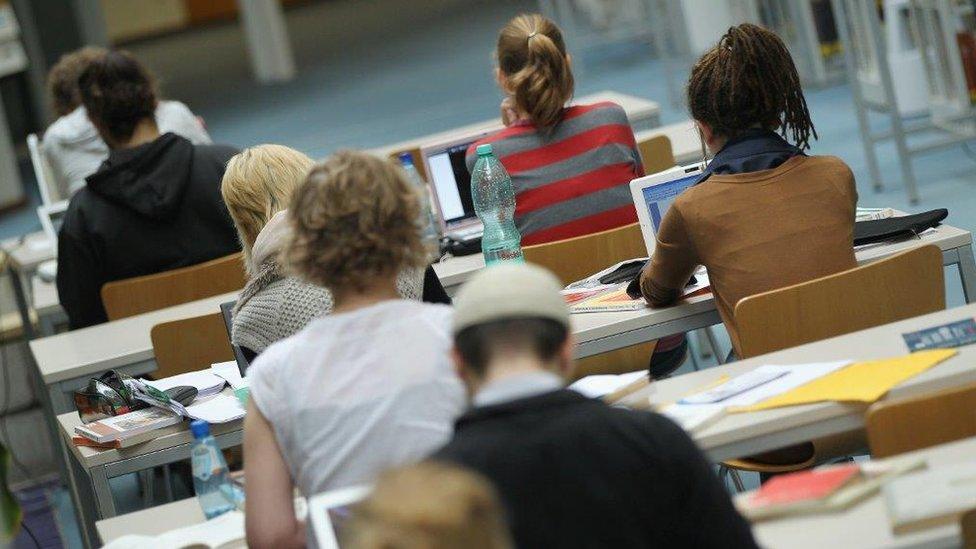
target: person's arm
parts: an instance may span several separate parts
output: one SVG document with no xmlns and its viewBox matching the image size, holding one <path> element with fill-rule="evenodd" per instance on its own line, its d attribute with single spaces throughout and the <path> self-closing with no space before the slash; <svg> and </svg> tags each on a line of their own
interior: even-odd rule
<svg viewBox="0 0 976 549">
<path fill-rule="evenodd" d="M 654 307 L 661 307 L 673 304 L 678 298 L 699 264 L 699 259 L 692 243 L 683 218 L 677 204 L 673 204 L 664 217 L 657 235 L 657 241 L 653 256 L 641 275 L 641 292 L 648 304 Z"/>
<path fill-rule="evenodd" d="M 280 451 L 271 425 L 252 400 L 248 405 L 244 426 L 244 454 L 246 481 L 245 485 L 246 497 L 246 533 L 248 546 L 252 548 L 284 549 L 305 547 L 305 525 L 295 517 L 292 479 Z"/>
<path fill-rule="evenodd" d="M 432 266 L 427 266 L 424 275 L 422 301 L 430 303 L 437 303 L 451 305 L 453 300 L 448 295 Z"/>
<path fill-rule="evenodd" d="M 68 231 L 61 229 L 58 239 L 58 266 L 56 282 L 60 302 L 68 316 L 70 329 L 77 329 L 108 321 L 100 295 L 103 278 L 98 260 L 89 243 Z"/>
</svg>

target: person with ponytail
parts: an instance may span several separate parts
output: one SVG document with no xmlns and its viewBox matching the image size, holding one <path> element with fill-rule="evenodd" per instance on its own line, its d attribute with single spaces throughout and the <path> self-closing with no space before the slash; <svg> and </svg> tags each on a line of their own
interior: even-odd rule
<svg viewBox="0 0 976 549">
<path fill-rule="evenodd" d="M 502 104 L 502 120 L 507 128 L 480 141 L 470 148 L 467 159 L 469 170 L 474 166 L 476 145 L 491 143 L 496 155 L 511 175 L 517 199 L 515 222 L 523 237 L 522 245 L 533 245 L 593 233 L 626 225 L 637 221 L 628 185 L 631 180 L 643 175 L 642 163 L 632 129 L 622 108 L 610 102 L 567 107 L 574 94 L 574 76 L 561 31 L 552 21 L 538 14 L 522 14 L 508 22 L 498 36 L 496 80 L 506 97 Z"/>
<path fill-rule="evenodd" d="M 822 277 L 855 267 L 853 235 L 857 194 L 853 173 L 843 161 L 834 157 L 806 155 L 811 138 L 817 138 L 794 63 L 783 41 L 774 33 L 751 23 L 733 27 L 694 64 L 687 88 L 688 104 L 705 146 L 715 155 L 699 182 L 679 196 L 663 218 L 654 255 L 641 277 L 642 294 L 653 307 L 673 304 L 698 264 L 706 266 L 719 312 L 731 336 L 734 349 L 739 349 L 733 314 L 736 303 L 745 297 Z"/>
</svg>

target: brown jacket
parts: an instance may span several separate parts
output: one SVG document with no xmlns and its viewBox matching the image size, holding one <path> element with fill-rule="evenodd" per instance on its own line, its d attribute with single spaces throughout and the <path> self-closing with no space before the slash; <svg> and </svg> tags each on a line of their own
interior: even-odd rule
<svg viewBox="0 0 976 549">
<path fill-rule="evenodd" d="M 735 305 L 745 297 L 807 281 L 856 267 L 853 249 L 853 232 L 857 195 L 853 173 L 839 158 L 796 156 L 775 169 L 732 175 L 715 175 L 686 191 L 676 199 L 662 221 L 653 258 L 641 281 L 642 292 L 652 306 L 664 306 L 674 302 L 698 264 L 707 268 L 719 312 L 730 334 L 734 348 L 739 349 L 733 314 Z"/>
</svg>

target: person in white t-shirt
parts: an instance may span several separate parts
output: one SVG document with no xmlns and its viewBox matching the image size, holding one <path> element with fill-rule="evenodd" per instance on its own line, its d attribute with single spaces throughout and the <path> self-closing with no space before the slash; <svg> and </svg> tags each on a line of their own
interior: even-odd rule
<svg viewBox="0 0 976 549">
<path fill-rule="evenodd" d="M 41 150 L 50 167 L 61 198 L 67 199 L 85 185 L 86 177 L 96 172 L 101 164 L 109 156 L 109 149 L 90 120 L 80 98 L 78 87 L 78 79 L 92 61 L 108 52 L 103 48 L 85 47 L 62 56 L 48 74 L 48 85 L 52 105 L 59 118 L 48 127 L 41 140 Z M 194 115 L 186 105 L 177 101 L 160 100 L 156 106 L 155 117 L 160 134 L 171 132 L 186 138 L 196 145 L 213 143 L 211 138 L 198 117 Z"/>
<path fill-rule="evenodd" d="M 298 547 L 306 543 L 305 526 L 294 517 L 294 487 L 307 497 L 332 489 L 372 482 L 385 469 L 419 461 L 448 440 L 465 404 L 464 390 L 450 362 L 452 309 L 447 306 L 401 299 L 396 289 L 398 272 L 423 266 L 427 253 L 421 240 L 418 196 L 400 169 L 391 163 L 363 153 L 341 152 L 313 168 L 294 194 L 287 213 L 291 231 L 282 251 L 282 260 L 298 277 L 331 290 L 335 304 L 331 314 L 314 320 L 300 332 L 268 347 L 248 370 L 251 400 L 245 422 L 244 449 L 247 500 L 246 518 L 249 547 Z"/>
</svg>

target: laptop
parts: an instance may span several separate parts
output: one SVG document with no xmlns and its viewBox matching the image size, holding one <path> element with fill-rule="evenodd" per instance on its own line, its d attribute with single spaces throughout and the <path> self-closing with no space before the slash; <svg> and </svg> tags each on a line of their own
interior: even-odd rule
<svg viewBox="0 0 976 549">
<path fill-rule="evenodd" d="M 471 145 L 491 132 L 481 132 L 477 134 L 437 143 L 421 147 L 420 153 L 434 197 L 434 204 L 441 230 L 444 235 L 460 241 L 469 240 L 480 237 L 483 230 L 482 224 L 475 211 L 471 194 L 471 176 L 465 162 L 466 154 Z"/>
<path fill-rule="evenodd" d="M 229 341 L 232 336 L 233 314 L 233 309 L 236 304 L 236 300 L 220 304 L 220 307 Z M 234 345 L 231 340 L 231 345 L 241 376 L 246 377 L 246 372 L 250 362 L 246 354 L 239 346 Z"/>
<path fill-rule="evenodd" d="M 654 174 L 633 180 L 630 184 L 631 193 L 636 208 L 641 229 L 648 253 L 648 257 L 652 256 L 656 246 L 656 234 L 660 227 L 663 217 L 678 195 L 693 185 L 701 176 L 704 168 L 701 164 L 686 167 L 680 166 Z"/>
<path fill-rule="evenodd" d="M 366 497 L 372 490 L 372 486 L 357 486 L 348 488 L 333 490 L 313 497 L 308 500 L 308 512 L 319 549 L 338 549 L 343 547 L 343 533 L 348 521 L 352 514 L 352 506 Z"/>
</svg>

